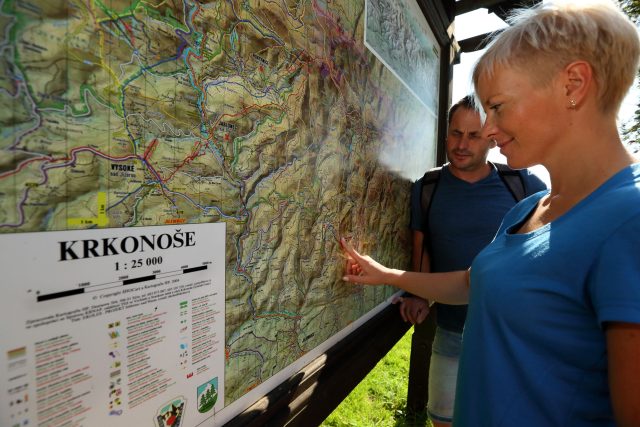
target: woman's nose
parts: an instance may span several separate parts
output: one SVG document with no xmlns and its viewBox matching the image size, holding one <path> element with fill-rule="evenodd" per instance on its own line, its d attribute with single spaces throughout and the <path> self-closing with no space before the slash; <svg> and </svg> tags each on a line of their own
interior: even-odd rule
<svg viewBox="0 0 640 427">
<path fill-rule="evenodd" d="M 481 137 L 485 139 L 490 140 L 495 139 L 497 134 L 498 134 L 498 131 L 492 119 L 488 116 L 487 116 L 481 130 Z"/>
</svg>

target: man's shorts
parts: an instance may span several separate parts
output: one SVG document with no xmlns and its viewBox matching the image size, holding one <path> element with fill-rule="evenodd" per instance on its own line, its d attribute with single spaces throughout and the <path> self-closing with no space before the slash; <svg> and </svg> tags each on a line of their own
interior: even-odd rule
<svg viewBox="0 0 640 427">
<path fill-rule="evenodd" d="M 441 422 L 450 423 L 452 422 L 458 367 L 462 344 L 462 334 L 446 330 L 438 327 L 434 339 L 430 364 L 428 389 L 429 395 L 429 399 L 427 407 L 428 415 L 432 420 Z"/>
</svg>

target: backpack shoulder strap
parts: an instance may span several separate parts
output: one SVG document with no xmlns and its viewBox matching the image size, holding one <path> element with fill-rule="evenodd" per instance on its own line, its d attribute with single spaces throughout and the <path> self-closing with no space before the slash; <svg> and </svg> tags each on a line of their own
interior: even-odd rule
<svg viewBox="0 0 640 427">
<path fill-rule="evenodd" d="M 497 170 L 499 176 L 517 203 L 518 202 L 525 198 L 526 194 L 524 180 L 520 171 L 509 168 L 507 165 L 499 163 L 493 163 Z"/>
<path fill-rule="evenodd" d="M 422 257 L 424 255 L 424 251 L 431 254 L 430 239 L 428 235 L 429 223 L 429 214 L 432 202 L 433 196 L 435 193 L 441 174 L 441 166 L 430 170 L 425 173 L 422 179 L 421 200 L 421 208 L 423 220 L 422 231 L 424 233 Z M 422 265 L 422 259 L 419 264 Z"/>
<path fill-rule="evenodd" d="M 421 204 L 422 213 L 424 220 L 423 227 L 423 231 L 427 230 L 429 210 L 430 210 L 432 199 L 438 184 L 441 172 L 441 166 L 430 170 L 425 173 L 422 179 Z"/>
</svg>

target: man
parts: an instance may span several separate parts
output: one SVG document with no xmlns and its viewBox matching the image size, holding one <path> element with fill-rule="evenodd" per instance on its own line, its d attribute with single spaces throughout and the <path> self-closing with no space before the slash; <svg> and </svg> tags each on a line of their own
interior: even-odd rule
<svg viewBox="0 0 640 427">
<path fill-rule="evenodd" d="M 501 165 L 500 170 L 487 160 L 489 150 L 495 146 L 495 142 L 481 137 L 481 120 L 471 96 L 467 96 L 449 109 L 446 151 L 449 162 L 437 172 L 429 172 L 426 176 L 429 182 L 423 184 L 424 177 L 413 184 L 411 199 L 411 228 L 413 232 L 412 269 L 416 271 L 447 272 L 467 269 L 481 249 L 491 242 L 506 212 L 521 198 L 546 189 L 545 183 L 526 170 L 514 172 Z M 462 332 L 466 316 L 467 305 L 454 306 L 436 303 L 436 332 L 433 344 L 429 374 L 429 397 L 427 412 L 435 427 L 449 426 L 452 421 L 458 363 L 462 342 Z M 429 303 L 421 298 L 409 296 L 400 299 L 400 313 L 404 320 L 419 325 L 426 317 L 429 311 Z M 430 200 L 425 203 L 424 194 L 426 184 L 432 186 Z M 518 181 L 519 191 L 513 191 L 513 177 Z"/>
</svg>

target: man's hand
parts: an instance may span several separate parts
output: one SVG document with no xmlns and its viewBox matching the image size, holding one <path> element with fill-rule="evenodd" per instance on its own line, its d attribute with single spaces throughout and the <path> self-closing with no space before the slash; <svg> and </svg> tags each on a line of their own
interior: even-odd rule
<svg viewBox="0 0 640 427">
<path fill-rule="evenodd" d="M 401 316 L 405 322 L 409 322 L 414 325 L 422 323 L 426 318 L 429 313 L 429 304 L 427 300 L 417 297 L 399 297 L 392 302 L 395 304 L 400 302 L 399 308 Z"/>
</svg>

